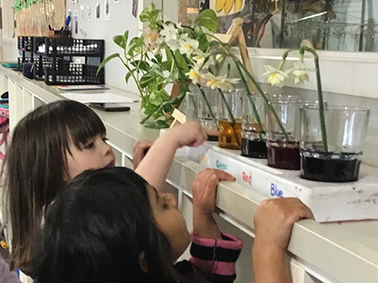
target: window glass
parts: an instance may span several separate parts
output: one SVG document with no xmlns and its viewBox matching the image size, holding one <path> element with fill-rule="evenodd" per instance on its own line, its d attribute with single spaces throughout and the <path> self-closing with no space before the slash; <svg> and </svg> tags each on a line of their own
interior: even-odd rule
<svg viewBox="0 0 378 283">
<path fill-rule="evenodd" d="M 317 50 L 346 51 L 378 51 L 378 8 L 377 1 L 357 0 L 199 0 L 179 0 L 179 22 L 188 25 L 192 24 L 198 11 L 204 8 L 209 8 L 215 10 L 219 18 L 219 32 L 225 33 L 235 17 L 242 17 L 244 21 L 244 32 L 248 47 L 277 48 L 296 48 L 303 39 L 310 39 Z"/>
</svg>

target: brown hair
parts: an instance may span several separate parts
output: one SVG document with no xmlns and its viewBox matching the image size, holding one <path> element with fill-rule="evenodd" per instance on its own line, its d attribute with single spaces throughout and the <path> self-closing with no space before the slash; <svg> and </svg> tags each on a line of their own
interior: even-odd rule
<svg viewBox="0 0 378 283">
<path fill-rule="evenodd" d="M 23 269 L 26 273 L 30 273 L 31 269 L 32 250 L 41 227 L 44 210 L 55 198 L 62 189 L 67 179 L 66 156 L 71 142 L 78 148 L 96 135 L 106 135 L 105 127 L 100 118 L 88 107 L 78 102 L 65 100 L 52 103 L 39 107 L 27 115 L 19 122 L 14 130 L 11 144 L 6 154 L 3 173 L 5 185 L 6 213 L 11 225 L 11 269 L 18 268 Z"/>
</svg>

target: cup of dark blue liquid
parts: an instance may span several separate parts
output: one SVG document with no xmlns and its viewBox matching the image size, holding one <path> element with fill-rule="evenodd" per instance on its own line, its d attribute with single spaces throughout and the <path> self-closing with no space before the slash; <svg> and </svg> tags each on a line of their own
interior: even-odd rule
<svg viewBox="0 0 378 283">
<path fill-rule="evenodd" d="M 242 126 L 241 135 L 242 139 L 241 144 L 241 155 L 247 157 L 264 159 L 267 158 L 266 135 L 265 129 L 266 125 L 265 120 L 265 102 L 263 98 L 260 94 L 253 94 L 249 95 L 245 95 L 243 99 L 244 111 L 242 122 Z"/>
<path fill-rule="evenodd" d="M 303 106 L 300 110 L 301 130 L 300 147 L 301 163 L 300 176 L 305 179 L 326 182 L 350 182 L 358 180 L 359 170 L 363 153 L 363 146 L 366 135 L 370 111 L 368 109 L 359 107 L 335 106 L 328 105 L 324 109 L 324 122 L 325 126 L 322 130 L 321 124 L 320 113 L 318 105 Z"/>
</svg>

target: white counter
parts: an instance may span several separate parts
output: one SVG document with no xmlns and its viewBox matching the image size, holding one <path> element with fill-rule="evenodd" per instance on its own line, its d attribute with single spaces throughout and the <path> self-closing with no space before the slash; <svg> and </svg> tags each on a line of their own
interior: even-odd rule
<svg viewBox="0 0 378 283">
<path fill-rule="evenodd" d="M 363 221 L 357 222 L 320 224 L 311 220 L 305 220 L 295 224 L 289 248 L 291 262 L 297 267 L 294 276 L 296 282 L 316 282 L 369 283 L 378 282 L 378 221 Z M 19 73 L 0 67 L 0 92 L 10 91 L 10 115 L 11 129 L 30 110 L 44 103 L 51 102 L 63 98 L 55 88 L 46 85 L 42 82 L 26 79 Z M 127 157 L 131 157 L 134 142 L 139 139 L 156 139 L 159 134 L 158 130 L 147 129 L 139 124 L 139 105 L 134 104 L 130 112 L 110 112 L 96 111 L 107 127 L 109 142 L 117 151 L 118 165 L 124 165 Z M 227 182 L 219 185 L 217 204 L 222 218 L 232 225 L 240 229 L 250 236 L 251 242 L 254 231 L 253 216 L 259 203 L 264 198 L 252 190 L 237 184 Z M 187 196 L 191 195 L 191 183 L 197 172 L 203 169 L 199 164 L 182 157 L 177 157 L 174 161 L 167 181 Z M 135 97 L 135 95 L 112 88 L 109 92 Z"/>
</svg>

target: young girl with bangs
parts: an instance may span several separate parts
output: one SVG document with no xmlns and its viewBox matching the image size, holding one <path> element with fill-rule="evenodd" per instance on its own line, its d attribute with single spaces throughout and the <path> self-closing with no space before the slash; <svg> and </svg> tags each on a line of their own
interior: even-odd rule
<svg viewBox="0 0 378 283">
<path fill-rule="evenodd" d="M 84 172 L 67 185 L 48 210 L 45 224 L 40 239 L 40 244 L 35 259 L 36 277 L 40 283 L 84 283 L 88 282 L 95 283 L 111 282 L 116 283 L 136 282 L 141 283 L 203 283 L 207 282 L 226 283 L 235 281 L 235 264 L 243 244 L 238 238 L 221 233 L 213 217 L 216 203 L 216 189 L 219 181 L 234 181 L 233 177 L 227 173 L 216 169 L 206 169 L 198 174 L 192 185 L 193 203 L 193 232 L 190 237 L 184 218 L 177 209 L 177 204 L 173 195 L 160 193 L 140 176 L 126 168 L 116 167 Z M 255 266 L 255 283 L 273 282 L 278 283 L 291 283 L 290 275 L 284 264 L 284 253 L 289 241 L 292 226 L 298 219 L 312 217 L 311 211 L 297 199 L 277 199 L 263 202 L 255 216 L 256 236 L 253 251 L 253 258 Z M 190 260 L 174 263 L 192 240 Z"/>
<path fill-rule="evenodd" d="M 20 268 L 26 273 L 32 275 L 32 269 L 30 265 L 32 257 L 32 249 L 42 225 L 45 210 L 54 200 L 66 183 L 85 170 L 115 166 L 115 157 L 111 147 L 107 144 L 106 131 L 104 124 L 94 111 L 82 104 L 74 101 L 65 100 L 52 103 L 39 107 L 24 117 L 18 124 L 14 130 L 11 144 L 6 154 L 3 172 L 7 213 L 10 223 L 11 245 L 12 249 L 10 265 L 11 269 Z M 170 130 L 153 144 L 149 151 L 135 171 L 159 190 L 164 183 L 176 150 L 183 145 L 196 146 L 204 142 L 207 136 L 203 128 L 198 123 L 187 123 L 179 127 Z"/>
</svg>

